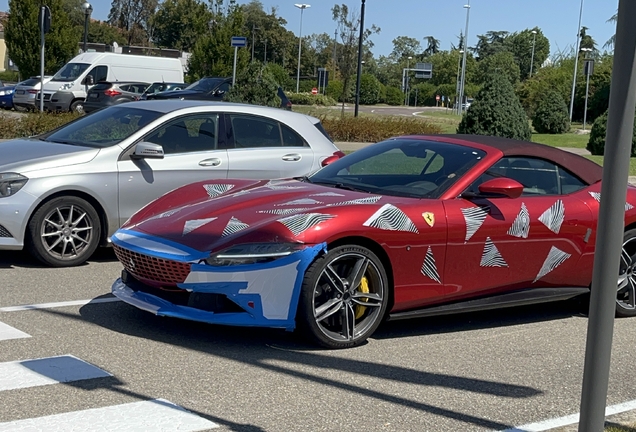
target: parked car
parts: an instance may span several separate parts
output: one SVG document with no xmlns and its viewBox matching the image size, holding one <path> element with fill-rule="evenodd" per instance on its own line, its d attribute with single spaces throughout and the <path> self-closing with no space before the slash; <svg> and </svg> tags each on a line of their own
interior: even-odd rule
<svg viewBox="0 0 636 432">
<path fill-rule="evenodd" d="M 13 96 L 13 103 L 16 107 L 29 110 L 39 109 L 39 103 L 36 107 L 36 97 L 39 92 L 41 85 L 41 81 L 39 76 L 34 76 L 17 84 Z M 51 80 L 52 76 L 45 76 L 44 79 L 45 84 Z"/>
<path fill-rule="evenodd" d="M 148 95 L 150 95 L 162 92 L 180 90 L 184 89 L 188 85 L 184 83 L 157 82 L 151 84 L 141 96 L 139 100 L 146 100 Z"/>
<path fill-rule="evenodd" d="M 105 107 L 138 100 L 150 84 L 141 82 L 104 82 L 96 83 L 88 92 L 86 100 L 83 107 L 84 112 L 88 113 Z"/>
<path fill-rule="evenodd" d="M 467 98 L 465 103 L 462 104 L 462 106 L 463 110 L 467 110 L 472 104 L 474 100 L 473 98 Z"/>
<path fill-rule="evenodd" d="M 281 100 L 281 108 L 290 111 L 292 110 L 292 104 L 291 102 L 285 94 L 282 88 L 278 87 L 277 95 Z"/>
<path fill-rule="evenodd" d="M 98 245 L 107 245 L 109 238 L 123 222 L 143 206 L 166 192 L 195 181 L 234 178 L 274 178 L 305 175 L 343 155 L 324 133 L 319 120 L 309 116 L 261 106 L 195 101 L 144 101 L 107 107 L 40 136 L 0 142 L 0 249 L 27 249 L 39 260 L 51 266 L 68 266 L 81 264 L 90 257 Z"/>
<path fill-rule="evenodd" d="M 148 100 L 157 99 L 175 99 L 198 100 L 221 101 L 226 93 L 230 90 L 232 83 L 232 78 L 227 78 L 205 77 L 188 86 L 181 90 L 166 91 L 146 96 Z"/>
<path fill-rule="evenodd" d="M 125 269 L 111 289 L 115 296 L 132 305 L 155 314 L 217 324 L 275 327 L 293 330 L 296 326 L 316 343 L 333 349 L 361 345 L 386 317 L 393 320 L 567 299 L 590 293 L 599 208 L 602 168 L 588 159 L 549 146 L 500 138 L 462 135 L 446 136 L 406 136 L 366 147 L 327 166 L 307 178 L 272 181 L 230 180 L 201 181 L 175 190 L 143 208 L 112 236 L 115 252 Z M 628 186 L 623 257 L 617 280 L 616 314 L 620 316 L 636 316 L 636 285 L 632 273 L 636 260 L 636 187 Z"/>
<path fill-rule="evenodd" d="M 13 109 L 13 96 L 14 90 L 16 86 L 14 85 L 10 85 L 8 86 L 4 86 L 0 87 L 0 107 L 6 109 Z"/>
</svg>

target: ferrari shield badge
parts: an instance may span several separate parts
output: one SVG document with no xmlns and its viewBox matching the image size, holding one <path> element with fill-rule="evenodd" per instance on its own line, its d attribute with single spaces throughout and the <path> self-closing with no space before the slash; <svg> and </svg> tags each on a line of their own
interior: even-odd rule
<svg viewBox="0 0 636 432">
<path fill-rule="evenodd" d="M 422 213 L 422 215 L 426 223 L 431 227 L 433 227 L 435 222 L 435 217 L 433 213 L 429 212 L 424 212 L 426 213 Z"/>
</svg>

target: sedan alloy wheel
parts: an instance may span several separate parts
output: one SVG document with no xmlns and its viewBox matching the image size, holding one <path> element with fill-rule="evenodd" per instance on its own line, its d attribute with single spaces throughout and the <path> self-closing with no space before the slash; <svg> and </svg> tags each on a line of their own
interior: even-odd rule
<svg viewBox="0 0 636 432">
<path fill-rule="evenodd" d="M 636 316 L 636 230 L 630 230 L 625 233 L 621 256 L 620 268 L 619 272 L 616 305 L 616 316 Z"/>
</svg>

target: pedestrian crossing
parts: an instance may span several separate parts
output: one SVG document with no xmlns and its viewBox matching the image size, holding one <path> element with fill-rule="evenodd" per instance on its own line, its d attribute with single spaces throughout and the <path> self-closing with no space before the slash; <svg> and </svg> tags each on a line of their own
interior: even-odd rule
<svg viewBox="0 0 636 432">
<path fill-rule="evenodd" d="M 167 400 L 160 398 L 110 406 L 91 408 L 90 404 L 98 405 L 99 401 L 91 401 L 89 396 L 85 401 L 90 406 L 84 410 L 65 412 L 47 416 L 22 419 L 0 423 L 0 432 L 25 432 L 29 431 L 66 432 L 72 431 L 111 432 L 143 432 L 152 430 L 158 432 L 178 431 L 187 432 L 203 431 L 220 427 L 218 425 Z M 113 377 L 111 373 L 70 354 L 35 359 L 19 360 L 0 363 L 0 401 L 3 392 L 52 385 L 57 385 L 77 381 Z M 4 341 L 32 337 L 24 332 L 0 321 L 0 351 Z"/>
</svg>

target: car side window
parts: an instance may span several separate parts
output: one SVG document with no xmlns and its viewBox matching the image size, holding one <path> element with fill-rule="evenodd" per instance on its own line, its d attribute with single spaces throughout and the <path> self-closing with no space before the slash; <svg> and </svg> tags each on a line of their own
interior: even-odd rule
<svg viewBox="0 0 636 432">
<path fill-rule="evenodd" d="M 95 66 L 88 74 L 88 75 L 92 75 L 94 80 L 94 83 L 97 83 L 101 81 L 106 81 L 107 79 L 108 71 L 108 67 L 106 66 Z"/>
<path fill-rule="evenodd" d="M 218 115 L 210 113 L 208 114 L 200 114 L 183 117 L 173 120 L 150 133 L 143 141 L 154 143 L 162 146 L 165 154 L 178 154 L 214 150 L 217 148 L 218 125 Z"/>
<path fill-rule="evenodd" d="M 230 120 L 232 128 L 235 146 L 237 148 L 282 147 L 282 142 L 280 128 L 277 121 L 261 117 L 236 114 L 229 114 Z"/>
<path fill-rule="evenodd" d="M 302 147 L 306 146 L 305 140 L 297 133 L 285 124 L 280 123 L 281 133 L 282 131 L 283 146 L 292 147 Z"/>
<path fill-rule="evenodd" d="M 226 82 L 226 83 L 221 84 L 215 91 L 215 94 L 223 95 L 229 91 L 231 87 L 231 84 Z"/>
<path fill-rule="evenodd" d="M 562 194 L 568 194 L 573 193 L 586 187 L 588 185 L 580 179 L 561 167 L 558 167 L 560 185 Z"/>
</svg>

